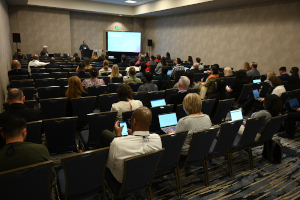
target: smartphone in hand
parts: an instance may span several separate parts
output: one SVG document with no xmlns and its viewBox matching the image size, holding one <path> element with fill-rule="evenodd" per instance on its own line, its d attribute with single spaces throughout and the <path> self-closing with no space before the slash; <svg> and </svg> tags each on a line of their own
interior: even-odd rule
<svg viewBox="0 0 300 200">
<path fill-rule="evenodd" d="M 120 122 L 120 127 L 124 126 L 122 130 L 121 136 L 122 135 L 123 136 L 127 136 L 128 135 L 127 126 L 126 122 Z"/>
</svg>

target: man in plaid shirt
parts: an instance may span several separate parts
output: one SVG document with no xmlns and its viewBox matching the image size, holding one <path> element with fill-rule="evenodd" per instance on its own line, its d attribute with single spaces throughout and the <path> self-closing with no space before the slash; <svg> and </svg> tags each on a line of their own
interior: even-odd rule
<svg viewBox="0 0 300 200">
<path fill-rule="evenodd" d="M 172 79 L 176 79 L 175 78 L 176 71 L 180 70 L 184 70 L 184 66 L 180 65 L 181 63 L 181 59 L 179 58 L 177 58 L 174 62 L 176 66 L 174 66 L 172 72 L 171 72 L 170 76 Z"/>
</svg>

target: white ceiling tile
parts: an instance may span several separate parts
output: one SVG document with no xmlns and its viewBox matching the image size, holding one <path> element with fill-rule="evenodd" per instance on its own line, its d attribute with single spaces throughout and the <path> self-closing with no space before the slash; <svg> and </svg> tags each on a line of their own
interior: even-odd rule
<svg viewBox="0 0 300 200">
<path fill-rule="evenodd" d="M 89 0 L 92 1 L 100 2 L 109 3 L 123 5 L 132 6 L 136 6 L 144 4 L 155 1 L 159 1 L 157 0 L 134 0 L 137 2 L 135 3 L 128 3 L 124 2 L 127 0 Z"/>
</svg>

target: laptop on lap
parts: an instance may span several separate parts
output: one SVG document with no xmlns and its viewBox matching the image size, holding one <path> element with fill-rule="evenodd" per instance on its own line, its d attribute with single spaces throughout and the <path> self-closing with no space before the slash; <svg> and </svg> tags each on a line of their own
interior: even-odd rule
<svg viewBox="0 0 300 200">
<path fill-rule="evenodd" d="M 298 98 L 292 98 L 294 99 L 289 99 L 289 102 L 291 109 L 296 110 L 300 107 L 299 104 L 298 100 L 296 99 Z"/>
<path fill-rule="evenodd" d="M 169 128 L 170 129 L 174 129 L 172 130 L 176 131 L 177 119 L 176 113 L 169 113 L 171 114 L 166 114 L 158 115 L 159 119 L 160 126 L 162 131 L 166 133 L 168 133 Z"/>
<path fill-rule="evenodd" d="M 151 107 L 165 106 L 166 104 L 166 103 L 165 99 L 157 99 L 159 100 L 154 100 L 150 101 L 151 105 Z"/>
<path fill-rule="evenodd" d="M 240 120 L 243 119 L 242 111 L 240 110 L 232 110 L 234 111 L 230 111 L 231 116 L 231 120 L 234 121 Z"/>
</svg>

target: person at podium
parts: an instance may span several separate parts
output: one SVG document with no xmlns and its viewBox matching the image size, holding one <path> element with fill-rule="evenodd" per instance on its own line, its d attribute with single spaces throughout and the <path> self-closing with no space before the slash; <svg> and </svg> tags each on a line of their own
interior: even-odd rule
<svg viewBox="0 0 300 200">
<path fill-rule="evenodd" d="M 82 50 L 90 50 L 87 44 L 86 45 L 86 41 L 83 41 L 83 43 L 80 47 L 79 49 L 82 53 Z"/>
</svg>

